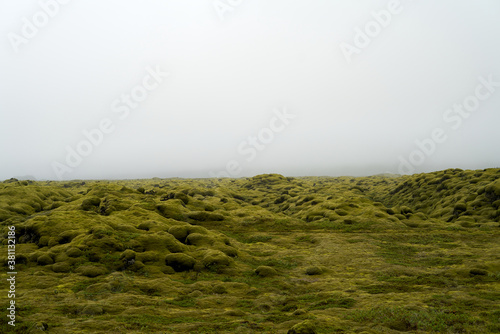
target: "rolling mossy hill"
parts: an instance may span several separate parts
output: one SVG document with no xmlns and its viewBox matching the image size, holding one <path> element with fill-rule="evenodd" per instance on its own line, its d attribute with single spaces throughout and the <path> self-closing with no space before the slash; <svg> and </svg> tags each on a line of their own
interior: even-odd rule
<svg viewBox="0 0 500 334">
<path fill-rule="evenodd" d="M 2 308 L 5 312 L 0 323 L 1 333 L 226 333 L 499 333 L 500 326 L 500 169 L 472 170 L 451 170 L 407 176 L 384 175 L 368 177 L 288 177 L 272 174 L 236 179 L 162 179 L 115 181 L 34 182 L 11 179 L 0 183 L 0 206 L 2 285 Z M 16 328 L 7 324 L 8 230 L 15 225 L 16 255 Z"/>
</svg>

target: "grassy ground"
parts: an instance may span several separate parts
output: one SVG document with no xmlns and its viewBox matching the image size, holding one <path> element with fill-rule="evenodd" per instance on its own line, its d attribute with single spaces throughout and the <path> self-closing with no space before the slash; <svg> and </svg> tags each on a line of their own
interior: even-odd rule
<svg viewBox="0 0 500 334">
<path fill-rule="evenodd" d="M 320 177 L 288 178 L 274 174 L 238 179 L 165 179 L 110 181 L 40 182 L 8 180 L 0 184 L 0 217 L 2 245 L 0 249 L 2 309 L 0 332 L 7 333 L 239 333 L 500 333 L 500 169 L 465 171 L 456 169 L 432 173 L 399 177 L 387 175 L 361 178 L 342 177 L 338 178 Z M 16 328 L 7 325 L 7 247 L 9 226 L 16 226 Z"/>
</svg>

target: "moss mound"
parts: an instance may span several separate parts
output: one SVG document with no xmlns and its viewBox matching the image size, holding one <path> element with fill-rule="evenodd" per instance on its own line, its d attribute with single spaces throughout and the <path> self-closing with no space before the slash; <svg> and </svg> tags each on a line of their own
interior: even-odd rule
<svg viewBox="0 0 500 334">
<path fill-rule="evenodd" d="M 320 275 L 324 272 L 323 271 L 320 267 L 314 266 L 310 266 L 312 267 L 307 267 L 305 273 L 308 275 Z"/>
<path fill-rule="evenodd" d="M 182 252 L 186 250 L 184 245 L 176 239 L 175 240 L 174 236 L 166 232 L 158 232 L 156 233 L 149 233 L 145 235 L 139 235 L 136 239 L 143 247 L 145 251 L 156 251 L 167 250 L 174 253 Z"/>
<path fill-rule="evenodd" d="M 78 272 L 83 276 L 92 277 L 90 278 L 96 277 L 102 275 L 104 275 L 106 272 L 105 268 L 97 266 L 87 265 L 83 266 L 81 266 L 78 268 Z"/>
<path fill-rule="evenodd" d="M 173 268 L 177 272 L 190 270 L 193 269 L 196 263 L 196 260 L 192 257 L 186 254 L 182 253 L 179 253 L 175 254 L 168 254 L 165 258 L 165 264 Z"/>
<path fill-rule="evenodd" d="M 173 226 L 168 229 L 168 233 L 172 234 L 176 239 L 182 242 L 185 242 L 186 238 L 187 237 L 189 233 L 189 229 L 187 225 L 181 225 L 179 226 Z"/>
<path fill-rule="evenodd" d="M 232 259 L 222 252 L 217 250 L 208 250 L 210 251 L 206 251 L 202 259 L 202 262 L 205 267 L 209 269 L 219 269 L 225 267 L 230 266 L 232 262 Z"/>
<path fill-rule="evenodd" d="M 224 216 L 220 214 L 204 211 L 196 211 L 188 213 L 188 218 L 198 221 L 220 221 L 224 220 Z"/>
<path fill-rule="evenodd" d="M 57 273 L 66 273 L 70 272 L 71 268 L 70 264 L 65 262 L 60 262 L 52 265 L 52 270 Z"/>
<path fill-rule="evenodd" d="M 37 263 L 40 265 L 49 265 L 54 263 L 53 259 L 47 254 L 42 254 L 44 255 L 39 256 L 37 260 Z"/>
<path fill-rule="evenodd" d="M 255 269 L 255 272 L 258 276 L 263 277 L 272 277 L 277 275 L 278 274 L 276 270 L 274 268 L 267 266 L 260 266 Z"/>
<path fill-rule="evenodd" d="M 84 199 L 81 205 L 82 210 L 87 211 L 96 211 L 98 207 L 99 207 L 101 202 L 100 198 L 96 197 L 92 197 Z"/>
<path fill-rule="evenodd" d="M 209 246 L 213 244 L 215 241 L 211 236 L 205 234 L 197 233 L 190 233 L 186 239 L 186 243 L 190 245 L 200 246 L 205 245 Z"/>
</svg>

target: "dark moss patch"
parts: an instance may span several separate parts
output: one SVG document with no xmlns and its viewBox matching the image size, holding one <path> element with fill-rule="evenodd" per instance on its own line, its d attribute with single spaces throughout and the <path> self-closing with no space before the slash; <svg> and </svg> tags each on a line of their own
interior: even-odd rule
<svg viewBox="0 0 500 334">
<path fill-rule="evenodd" d="M 175 254 L 168 254 L 165 258 L 165 263 L 176 271 L 184 271 L 193 269 L 196 263 L 195 259 L 192 257 L 186 254 L 182 253 L 179 253 Z"/>
<path fill-rule="evenodd" d="M 309 275 L 321 275 L 323 272 L 324 271 L 320 268 L 316 266 L 311 266 L 313 267 L 307 267 L 305 271 L 306 274 Z"/>
</svg>

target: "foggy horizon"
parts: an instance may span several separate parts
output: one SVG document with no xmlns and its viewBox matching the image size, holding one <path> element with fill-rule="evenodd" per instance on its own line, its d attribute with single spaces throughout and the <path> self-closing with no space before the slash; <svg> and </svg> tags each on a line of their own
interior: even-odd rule
<svg viewBox="0 0 500 334">
<path fill-rule="evenodd" d="M 28 176 L 38 180 L 57 180 L 240 177 L 277 173 L 286 176 L 365 176 L 387 173 L 412 174 L 455 168 L 480 169 L 500 167 L 500 61 L 500 3 L 492 0 L 460 3 L 449 0 L 439 2 L 399 0 L 352 2 L 345 0 L 283 1 L 175 1 L 94 1 L 32 0 L 1 3 L 0 124 L 0 180 Z"/>
</svg>

